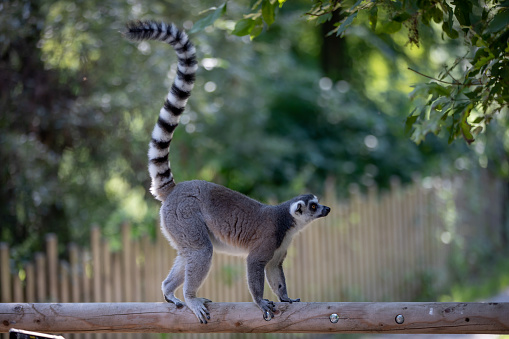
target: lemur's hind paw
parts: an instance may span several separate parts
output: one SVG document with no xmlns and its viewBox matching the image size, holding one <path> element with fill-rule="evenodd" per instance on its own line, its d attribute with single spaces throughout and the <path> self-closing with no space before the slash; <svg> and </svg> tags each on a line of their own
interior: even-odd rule
<svg viewBox="0 0 509 339">
<path fill-rule="evenodd" d="M 282 302 L 287 302 L 291 304 L 291 303 L 296 302 L 300 302 L 301 300 L 300 298 L 294 299 L 292 299 L 288 297 L 281 297 L 280 300 Z"/>
<path fill-rule="evenodd" d="M 174 303 L 178 309 L 182 308 L 184 305 L 184 303 L 179 299 L 175 297 L 169 298 L 165 295 L 164 294 L 164 298 L 166 302 L 170 303 Z"/>
</svg>

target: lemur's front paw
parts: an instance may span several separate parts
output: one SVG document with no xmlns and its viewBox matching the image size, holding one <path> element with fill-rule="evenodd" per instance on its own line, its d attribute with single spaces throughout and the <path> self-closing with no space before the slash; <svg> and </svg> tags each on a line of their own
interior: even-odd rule
<svg viewBox="0 0 509 339">
<path fill-rule="evenodd" d="M 267 299 L 262 299 L 258 304 L 263 313 L 263 315 L 264 319 L 268 321 L 272 319 L 274 317 L 274 313 L 276 309 L 274 302 Z"/>
<path fill-rule="evenodd" d="M 210 320 L 210 313 L 206 307 L 206 303 L 210 303 L 212 301 L 211 300 L 204 298 L 186 298 L 186 302 L 187 306 L 191 309 L 198 319 L 202 324 L 207 324 L 207 320 Z"/>
<path fill-rule="evenodd" d="M 286 296 L 282 296 L 284 297 L 280 297 L 280 301 L 283 302 L 287 302 L 291 304 L 291 303 L 295 302 L 299 302 L 301 301 L 300 298 L 294 299 L 292 299 Z"/>
</svg>

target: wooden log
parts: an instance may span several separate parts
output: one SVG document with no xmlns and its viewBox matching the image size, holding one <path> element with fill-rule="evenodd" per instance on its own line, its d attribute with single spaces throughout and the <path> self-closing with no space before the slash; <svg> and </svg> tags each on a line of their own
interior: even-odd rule
<svg viewBox="0 0 509 339">
<path fill-rule="evenodd" d="M 277 311 L 274 318 L 268 322 L 264 320 L 260 311 L 254 304 L 246 303 L 209 303 L 211 318 L 209 324 L 201 324 L 188 308 L 177 309 L 174 304 L 162 303 L 9 303 L 0 304 L 0 332 L 7 332 L 11 328 L 40 332 L 65 333 L 145 332 L 162 333 L 223 333 L 227 332 L 246 333 L 405 333 L 462 334 L 466 333 L 509 334 L 509 303 L 360 303 L 355 302 L 341 303 L 337 302 L 325 303 L 277 303 Z M 330 317 L 337 313 L 337 322 L 333 323 Z"/>
</svg>

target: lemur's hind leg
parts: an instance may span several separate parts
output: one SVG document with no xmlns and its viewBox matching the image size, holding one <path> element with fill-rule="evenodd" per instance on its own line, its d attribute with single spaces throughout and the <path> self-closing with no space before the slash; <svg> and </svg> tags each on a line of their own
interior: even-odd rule
<svg viewBox="0 0 509 339">
<path fill-rule="evenodd" d="M 207 324 L 207 320 L 210 320 L 210 314 L 205 304 L 212 301 L 208 299 L 196 297 L 197 291 L 207 276 L 210 270 L 213 251 L 212 245 L 209 240 L 207 245 L 197 249 L 193 249 L 188 252 L 186 256 L 185 273 L 185 280 L 183 290 L 186 304 L 195 314 L 201 323 Z"/>
<path fill-rule="evenodd" d="M 183 307 L 184 303 L 179 299 L 175 297 L 174 293 L 176 289 L 184 283 L 185 277 L 185 260 L 180 254 L 175 258 L 174 264 L 167 277 L 162 283 L 162 290 L 164 298 L 167 302 L 170 302 L 175 304 L 177 308 Z"/>
</svg>

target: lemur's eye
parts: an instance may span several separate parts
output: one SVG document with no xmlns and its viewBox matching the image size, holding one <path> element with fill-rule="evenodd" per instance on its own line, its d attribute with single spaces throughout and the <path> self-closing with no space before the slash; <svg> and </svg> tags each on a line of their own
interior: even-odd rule
<svg viewBox="0 0 509 339">
<path fill-rule="evenodd" d="M 317 207 L 318 206 L 314 203 L 313 202 L 310 206 L 310 208 L 312 211 L 316 211 Z"/>
</svg>

